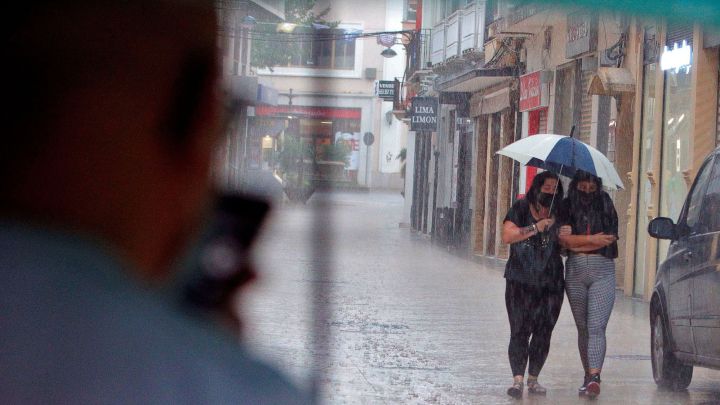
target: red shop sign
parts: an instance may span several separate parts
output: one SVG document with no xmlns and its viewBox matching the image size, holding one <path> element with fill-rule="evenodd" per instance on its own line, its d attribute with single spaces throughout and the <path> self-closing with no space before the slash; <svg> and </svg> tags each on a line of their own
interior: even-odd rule
<svg viewBox="0 0 720 405">
<path fill-rule="evenodd" d="M 540 70 L 520 77 L 520 98 L 519 103 L 520 111 L 528 111 L 542 106 L 542 94 L 540 75 Z"/>
<path fill-rule="evenodd" d="M 355 119 L 359 120 L 361 117 L 361 109 L 334 108 L 330 107 L 298 106 L 292 106 L 282 105 L 280 106 L 259 106 L 255 107 L 255 112 L 256 116 L 286 116 L 291 114 L 303 117 L 312 118 L 330 119 L 334 118 Z"/>
</svg>

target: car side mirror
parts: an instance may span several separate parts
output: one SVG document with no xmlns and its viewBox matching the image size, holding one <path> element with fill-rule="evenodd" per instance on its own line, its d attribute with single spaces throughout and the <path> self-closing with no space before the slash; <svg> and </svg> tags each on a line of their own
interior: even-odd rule
<svg viewBox="0 0 720 405">
<path fill-rule="evenodd" d="M 672 240 L 677 239 L 677 226 L 672 219 L 664 217 L 659 217 L 652 220 L 648 225 L 648 232 L 652 237 L 660 239 L 667 239 Z"/>
</svg>

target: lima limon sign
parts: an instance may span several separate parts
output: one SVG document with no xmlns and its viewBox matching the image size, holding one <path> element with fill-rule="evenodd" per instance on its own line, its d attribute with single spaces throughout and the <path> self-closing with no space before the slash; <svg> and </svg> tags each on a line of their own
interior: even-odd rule
<svg viewBox="0 0 720 405">
<path fill-rule="evenodd" d="M 437 120 L 439 103 L 437 98 L 431 97 L 415 97 L 412 101 L 410 118 L 411 120 L 411 125 L 410 130 L 415 131 L 437 131 Z"/>
</svg>

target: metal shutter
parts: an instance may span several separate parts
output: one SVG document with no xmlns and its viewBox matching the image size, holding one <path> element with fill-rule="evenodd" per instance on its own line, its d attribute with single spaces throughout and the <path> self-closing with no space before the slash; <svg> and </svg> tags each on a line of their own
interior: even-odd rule
<svg viewBox="0 0 720 405">
<path fill-rule="evenodd" d="M 676 43 L 681 44 L 684 39 L 690 45 L 692 44 L 693 36 L 693 24 L 691 23 L 670 21 L 667 24 L 666 46 L 671 47 Z"/>
</svg>

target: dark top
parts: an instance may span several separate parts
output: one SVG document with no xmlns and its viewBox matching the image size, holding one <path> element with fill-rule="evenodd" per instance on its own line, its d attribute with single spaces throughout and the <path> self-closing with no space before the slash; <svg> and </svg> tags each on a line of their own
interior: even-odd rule
<svg viewBox="0 0 720 405">
<path fill-rule="evenodd" d="M 510 256 L 505 268 L 504 276 L 506 279 L 553 290 L 562 290 L 564 286 L 563 271 L 564 269 L 557 237 L 557 227 L 552 226 L 548 232 L 539 233 L 527 239 L 510 245 Z M 537 222 L 531 214 L 529 202 L 524 198 L 515 202 L 507 214 L 503 222 L 509 221 L 520 227 L 525 227 Z"/>
<path fill-rule="evenodd" d="M 558 205 L 558 225 L 572 225 L 572 235 L 590 235 L 600 233 L 611 234 L 618 237 L 618 217 L 613 203 L 610 197 L 605 191 L 601 191 L 601 195 L 588 206 L 586 206 L 578 202 L 572 203 L 570 198 L 565 199 Z M 605 247 L 589 253 L 599 254 L 610 259 L 614 259 L 618 257 L 618 248 L 617 241 Z"/>
</svg>

